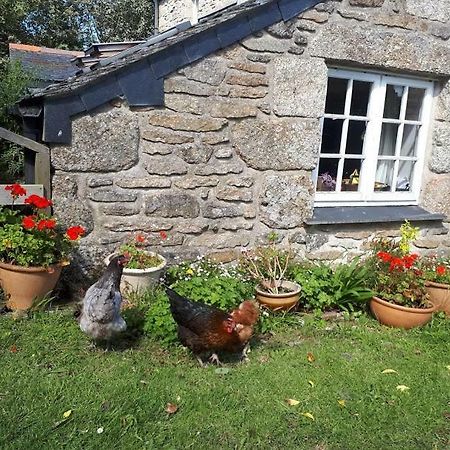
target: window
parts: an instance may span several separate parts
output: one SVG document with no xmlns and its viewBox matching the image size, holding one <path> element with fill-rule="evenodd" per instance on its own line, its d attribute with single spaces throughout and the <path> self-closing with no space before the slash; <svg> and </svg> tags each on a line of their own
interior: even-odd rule
<svg viewBox="0 0 450 450">
<path fill-rule="evenodd" d="M 322 120 L 322 139 L 318 166 L 314 173 L 316 188 L 315 206 L 338 206 L 353 205 L 357 206 L 384 205 L 412 205 L 418 203 L 431 107 L 433 82 L 362 72 L 353 72 L 334 69 L 330 69 L 329 73 L 325 111 Z"/>
</svg>

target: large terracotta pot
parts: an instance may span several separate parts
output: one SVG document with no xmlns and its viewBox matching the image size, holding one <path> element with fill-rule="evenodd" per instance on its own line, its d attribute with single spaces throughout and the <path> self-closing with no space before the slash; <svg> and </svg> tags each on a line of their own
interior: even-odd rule
<svg viewBox="0 0 450 450">
<path fill-rule="evenodd" d="M 287 292 L 276 294 L 269 293 L 259 287 L 256 288 L 256 300 L 261 304 L 275 311 L 280 310 L 286 311 L 291 309 L 298 303 L 300 295 L 301 287 L 296 283 L 288 281 L 282 281 L 280 286 L 286 290 L 290 290 Z"/>
<path fill-rule="evenodd" d="M 0 262 L 0 283 L 2 288 L 6 295 L 6 304 L 8 308 L 15 310 L 25 310 L 30 309 L 35 301 L 43 298 L 53 290 L 60 276 L 62 268 L 60 264 L 51 266 L 47 268 L 41 267 L 23 267 Z"/>
<path fill-rule="evenodd" d="M 428 281 L 425 284 L 427 292 L 430 296 L 430 300 L 436 307 L 436 311 L 444 311 L 448 317 L 450 314 L 450 284 L 445 284 Z"/>
<path fill-rule="evenodd" d="M 153 252 L 147 252 L 151 255 L 157 255 L 162 261 L 158 266 L 142 269 L 136 269 L 124 268 L 123 271 L 120 288 L 122 293 L 131 292 L 135 292 L 147 289 L 155 285 L 160 278 L 164 268 L 167 263 L 163 257 Z M 115 253 L 108 256 L 105 260 L 105 264 L 108 265 L 110 261 L 118 253 Z"/>
<path fill-rule="evenodd" d="M 406 307 L 390 303 L 377 297 L 373 297 L 370 302 L 370 308 L 373 314 L 377 319 L 381 323 L 388 326 L 407 329 L 424 325 L 431 320 L 433 313 L 436 309 L 434 305 L 428 308 L 418 308 Z"/>
</svg>

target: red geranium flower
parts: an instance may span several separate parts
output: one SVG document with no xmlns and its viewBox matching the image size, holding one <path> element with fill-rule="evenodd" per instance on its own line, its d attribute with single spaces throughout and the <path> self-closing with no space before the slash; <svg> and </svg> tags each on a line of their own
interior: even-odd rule
<svg viewBox="0 0 450 450">
<path fill-rule="evenodd" d="M 29 230 L 34 228 L 36 224 L 35 223 L 35 216 L 24 216 L 22 220 L 22 225 L 25 229 Z"/>
<path fill-rule="evenodd" d="M 25 204 L 29 204 L 39 209 L 44 209 L 52 205 L 52 201 L 44 197 L 39 196 L 35 194 L 31 195 L 25 199 Z"/>
<path fill-rule="evenodd" d="M 72 226 L 74 227 L 70 227 L 66 232 L 67 237 L 71 240 L 73 241 L 84 235 L 85 231 L 85 230 L 83 227 L 79 226 Z"/>
<path fill-rule="evenodd" d="M 441 265 L 436 267 L 436 273 L 441 276 L 445 275 L 446 271 L 446 267 Z"/>
<path fill-rule="evenodd" d="M 135 238 L 136 242 L 141 243 L 145 242 L 145 236 L 144 236 L 141 234 L 137 234 Z"/>
<path fill-rule="evenodd" d="M 159 234 L 162 240 L 163 239 L 164 240 L 168 238 L 166 237 L 168 237 L 166 232 L 164 231 L 160 231 Z"/>
<path fill-rule="evenodd" d="M 379 251 L 377 254 L 378 258 L 382 260 L 384 262 L 390 262 L 392 258 L 392 256 L 388 253 L 383 251 Z"/>
<path fill-rule="evenodd" d="M 22 196 L 26 195 L 27 192 L 26 191 L 20 184 L 16 183 L 15 183 L 11 185 L 7 185 L 5 188 L 6 191 L 11 191 L 10 193 L 11 195 L 14 199 L 20 196 Z"/>
<path fill-rule="evenodd" d="M 41 219 L 37 224 L 37 228 L 40 232 L 41 231 L 45 229 L 52 229 L 55 227 L 56 223 L 57 222 L 53 219 Z"/>
<path fill-rule="evenodd" d="M 404 266 L 404 262 L 402 258 L 396 257 L 392 257 L 390 264 L 389 270 L 392 271 L 396 269 L 402 269 Z"/>
</svg>

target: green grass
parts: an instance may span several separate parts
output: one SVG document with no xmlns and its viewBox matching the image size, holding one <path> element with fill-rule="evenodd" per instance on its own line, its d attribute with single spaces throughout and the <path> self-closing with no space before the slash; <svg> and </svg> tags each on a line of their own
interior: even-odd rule
<svg viewBox="0 0 450 450">
<path fill-rule="evenodd" d="M 110 352 L 89 348 L 89 341 L 79 330 L 69 310 L 33 314 L 31 318 L 15 320 L 8 316 L 0 317 L 0 448 L 5 449 L 238 449 L 402 449 L 449 449 L 450 442 L 450 320 L 439 319 L 420 330 L 403 331 L 384 328 L 371 319 L 363 317 L 356 322 L 317 323 L 287 328 L 271 337 L 255 340 L 248 364 L 229 363 L 227 374 L 218 374 L 213 367 L 201 369 L 190 354 L 179 347 L 165 348 L 148 338 L 141 338 Z M 177 403 L 179 409 L 173 416 L 165 412 L 167 402 Z M 285 401 L 289 398 L 299 400 L 298 406 L 288 406 Z M 410 389 L 403 393 L 395 388 L 406 384 Z M 381 374 L 385 368 L 395 369 L 398 373 Z M 308 363 L 307 352 L 314 354 L 315 361 Z M 65 422 L 63 412 L 73 410 Z M 301 414 L 312 413 L 315 421 Z"/>
</svg>

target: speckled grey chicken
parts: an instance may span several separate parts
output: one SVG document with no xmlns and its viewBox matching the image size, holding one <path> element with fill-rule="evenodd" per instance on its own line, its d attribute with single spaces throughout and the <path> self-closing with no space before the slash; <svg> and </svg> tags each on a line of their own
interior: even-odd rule
<svg viewBox="0 0 450 450">
<path fill-rule="evenodd" d="M 121 255 L 112 258 L 102 277 L 87 290 L 83 301 L 83 305 L 79 321 L 80 329 L 96 341 L 109 341 L 116 335 L 126 330 L 126 323 L 120 314 L 122 298 L 120 291 L 120 283 L 124 265 L 128 260 L 125 256 Z"/>
</svg>

